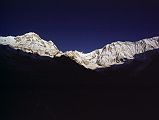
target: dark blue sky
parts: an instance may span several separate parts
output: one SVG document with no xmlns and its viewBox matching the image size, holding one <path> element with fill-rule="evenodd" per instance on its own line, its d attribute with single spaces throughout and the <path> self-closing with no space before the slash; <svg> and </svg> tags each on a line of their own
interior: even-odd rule
<svg viewBox="0 0 159 120">
<path fill-rule="evenodd" d="M 52 40 L 58 47 L 60 49 L 64 51 L 67 50 L 78 50 L 88 52 L 101 47 L 108 43 L 119 40 L 125 41 L 126 40 L 137 40 L 148 37 L 157 36 L 159 35 L 159 4 L 158 0 L 148 0 L 150 1 L 142 0 L 144 1 L 136 0 L 127 1 L 121 0 L 102 0 L 82 0 L 78 1 L 62 0 L 42 0 L 44 1 L 36 0 L 1 0 L 0 3 L 1 7 L 0 8 L 0 36 L 13 35 L 20 35 L 30 31 L 36 32 L 38 34 L 43 38 L 48 40 Z"/>
</svg>

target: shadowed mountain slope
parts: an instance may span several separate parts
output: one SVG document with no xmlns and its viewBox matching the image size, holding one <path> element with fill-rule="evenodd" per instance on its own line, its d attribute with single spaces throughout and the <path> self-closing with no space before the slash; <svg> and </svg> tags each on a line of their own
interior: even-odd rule
<svg viewBox="0 0 159 120">
<path fill-rule="evenodd" d="M 71 59 L 65 56 L 51 58 L 49 57 L 40 56 L 36 54 L 27 53 L 20 50 L 16 50 L 6 45 L 0 45 L 0 62 L 1 84 L 1 95 L 3 106 L 2 104 L 3 113 L 1 117 L 8 120 L 48 120 L 85 120 L 92 119 L 90 120 L 121 119 L 152 119 L 158 117 L 159 107 L 158 99 L 159 87 L 158 81 L 159 67 L 159 59 L 158 50 L 149 51 L 135 56 L 135 59 L 129 60 L 122 65 L 117 65 L 109 67 L 105 69 L 96 70 L 96 71 L 87 69 L 77 63 Z"/>
</svg>

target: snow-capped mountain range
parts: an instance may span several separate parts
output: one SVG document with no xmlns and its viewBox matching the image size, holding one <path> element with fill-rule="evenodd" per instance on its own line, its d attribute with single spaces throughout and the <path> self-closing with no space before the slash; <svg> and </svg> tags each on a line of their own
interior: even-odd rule
<svg viewBox="0 0 159 120">
<path fill-rule="evenodd" d="M 123 42 L 119 41 L 111 43 L 106 45 L 102 48 L 101 49 L 97 49 L 89 53 L 84 53 L 74 50 L 76 51 L 68 51 L 64 52 L 60 51 L 52 41 L 47 41 L 43 40 L 40 36 L 33 32 L 30 32 L 23 35 L 14 37 L 15 36 L 0 37 L 0 44 L 3 45 L 8 45 L 13 48 L 15 49 L 19 49 L 25 52 L 30 53 L 37 54 L 41 56 L 55 57 L 59 57 L 63 55 L 68 57 L 72 59 L 78 63 L 78 64 L 82 65 L 87 68 L 91 69 L 95 69 L 108 67 L 112 65 L 119 64 L 123 64 L 126 60 L 127 59 L 133 59 L 136 54 L 144 53 L 144 52 L 159 48 L 159 37 L 147 38 L 149 39 L 144 39 L 134 42 L 128 42 L 130 41 Z"/>
</svg>

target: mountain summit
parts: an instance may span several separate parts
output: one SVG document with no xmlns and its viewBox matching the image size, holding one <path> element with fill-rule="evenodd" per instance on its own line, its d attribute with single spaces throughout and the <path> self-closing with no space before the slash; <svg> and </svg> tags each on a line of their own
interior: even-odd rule
<svg viewBox="0 0 159 120">
<path fill-rule="evenodd" d="M 56 46 L 52 41 L 46 41 L 40 38 L 40 36 L 33 32 L 28 32 L 30 33 L 27 33 L 23 35 L 14 37 L 12 36 L 4 37 L 0 37 L 0 44 L 7 45 L 8 45 L 13 48 L 15 49 L 19 49 L 25 52 L 36 54 L 39 54 L 41 56 L 47 56 L 52 57 L 56 56 L 61 53 Z"/>
<path fill-rule="evenodd" d="M 23 35 L 14 37 L 15 36 L 0 37 L 0 44 L 4 45 L 8 45 L 13 48 L 15 49 L 19 49 L 25 52 L 29 53 L 38 54 L 41 56 L 58 57 L 62 55 L 66 56 L 72 59 L 78 63 L 78 64 L 82 65 L 87 68 L 91 69 L 104 68 L 117 64 L 122 64 L 128 59 L 134 59 L 134 56 L 141 53 L 159 48 L 159 37 L 155 37 L 146 39 L 144 39 L 134 42 L 128 42 L 130 41 L 123 42 L 119 41 L 111 43 L 106 45 L 102 48 L 101 49 L 97 49 L 89 53 L 84 53 L 74 50 L 76 51 L 71 51 L 61 52 L 52 41 L 47 41 L 43 40 L 40 36 L 33 32 L 30 32 Z"/>
</svg>

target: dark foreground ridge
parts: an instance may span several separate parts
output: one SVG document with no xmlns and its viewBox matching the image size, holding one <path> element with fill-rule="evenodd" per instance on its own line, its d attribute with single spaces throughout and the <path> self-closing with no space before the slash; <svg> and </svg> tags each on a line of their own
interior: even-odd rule
<svg viewBox="0 0 159 120">
<path fill-rule="evenodd" d="M 158 95 L 159 91 L 159 82 L 158 78 L 159 72 L 159 57 L 158 50 L 150 51 L 140 55 L 136 55 L 134 60 L 128 60 L 125 64 L 113 66 L 109 68 L 97 70 L 95 71 L 87 69 L 68 58 L 64 56 L 56 58 L 43 57 L 23 52 L 19 50 L 15 50 L 7 46 L 0 46 L 0 64 L 1 86 L 2 109 L 3 113 L 1 117 L 8 120 L 89 120 L 122 119 L 151 119 L 158 117 L 159 107 L 159 99 Z"/>
</svg>

